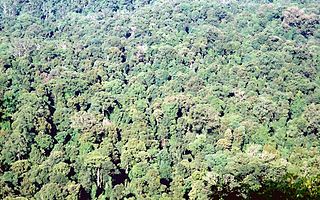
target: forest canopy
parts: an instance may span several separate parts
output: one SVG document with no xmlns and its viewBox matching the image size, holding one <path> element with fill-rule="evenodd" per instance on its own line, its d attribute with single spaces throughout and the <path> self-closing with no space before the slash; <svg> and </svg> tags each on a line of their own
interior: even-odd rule
<svg viewBox="0 0 320 200">
<path fill-rule="evenodd" d="M 185 199 L 320 199 L 320 5 L 318 0 L 242 0 L 96 0 L 0 0 L 0 199 L 90 199 L 131 200 L 152 199 L 156 200 Z"/>
</svg>

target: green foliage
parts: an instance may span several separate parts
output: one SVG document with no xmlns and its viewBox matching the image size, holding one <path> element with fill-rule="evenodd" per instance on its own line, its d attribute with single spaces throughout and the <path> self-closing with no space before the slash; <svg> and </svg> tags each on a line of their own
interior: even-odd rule
<svg viewBox="0 0 320 200">
<path fill-rule="evenodd" d="M 1 0 L 0 5 L 0 199 L 229 199 L 320 199 L 320 142 L 320 67 L 320 32 L 319 3 L 315 1 L 266 1 L 146 0 L 126 0 L 74 1 L 52 0 L 43 1 Z"/>
</svg>

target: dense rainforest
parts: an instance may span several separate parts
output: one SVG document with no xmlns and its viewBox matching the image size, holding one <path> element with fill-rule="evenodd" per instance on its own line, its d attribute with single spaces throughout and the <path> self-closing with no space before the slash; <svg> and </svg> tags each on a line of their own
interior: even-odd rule
<svg viewBox="0 0 320 200">
<path fill-rule="evenodd" d="M 28 0 L 0 0 L 0 199 L 74 200 L 79 199 L 142 200 L 219 199 L 320 199 L 320 3 L 316 0 L 254 0 Z"/>
</svg>

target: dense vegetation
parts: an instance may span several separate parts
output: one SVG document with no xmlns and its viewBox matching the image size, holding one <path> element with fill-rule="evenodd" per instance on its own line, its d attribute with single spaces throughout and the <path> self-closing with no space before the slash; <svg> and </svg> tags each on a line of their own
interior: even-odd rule
<svg viewBox="0 0 320 200">
<path fill-rule="evenodd" d="M 320 41 L 319 22 L 320 6 L 318 1 L 223 1 L 195 0 L 47 0 L 0 0 L 0 199 L 162 199 L 320 199 Z"/>
</svg>

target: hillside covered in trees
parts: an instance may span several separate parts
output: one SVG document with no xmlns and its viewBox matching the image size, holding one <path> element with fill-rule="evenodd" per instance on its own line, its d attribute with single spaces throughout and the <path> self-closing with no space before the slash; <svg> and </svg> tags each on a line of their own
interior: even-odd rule
<svg viewBox="0 0 320 200">
<path fill-rule="evenodd" d="M 0 199 L 33 199 L 50 200 L 67 199 L 153 200 L 258 199 L 320 199 L 320 3 L 316 0 L 274 0 L 239 1 L 233 0 L 61 0 L 0 0 Z"/>
</svg>

